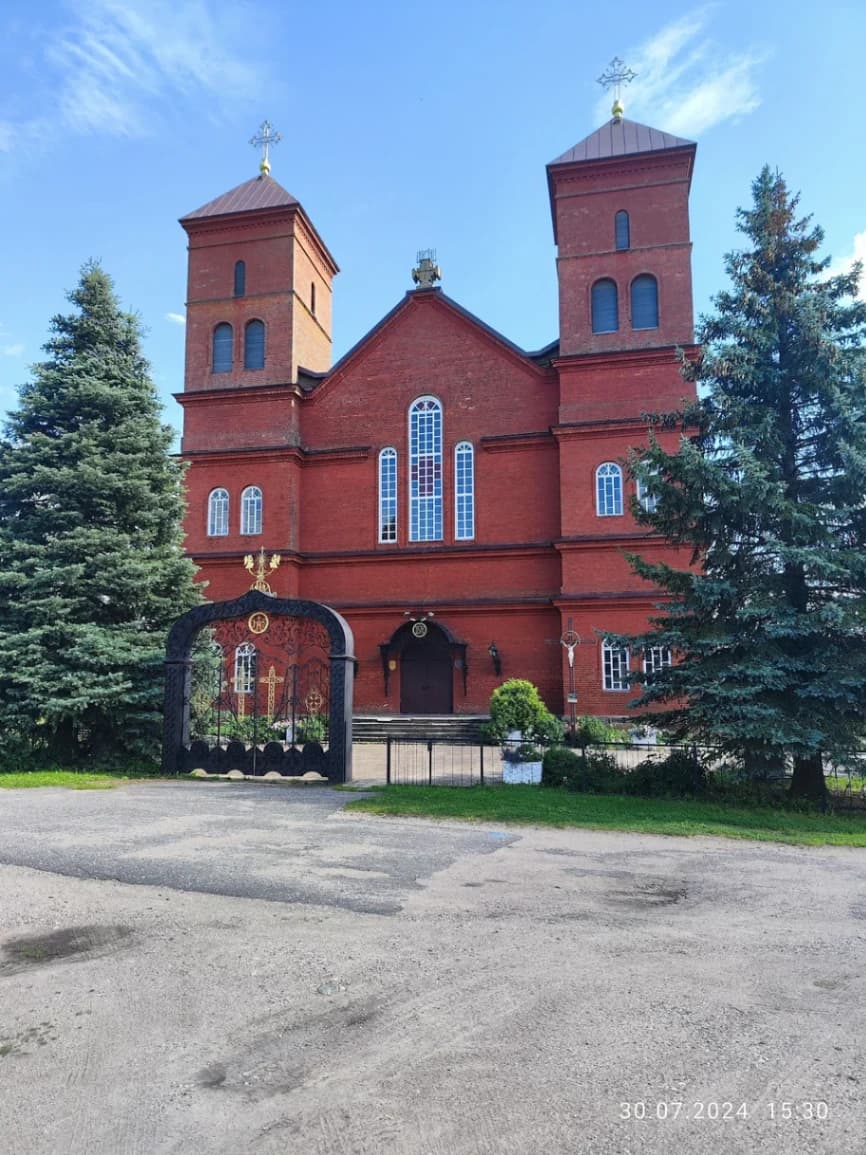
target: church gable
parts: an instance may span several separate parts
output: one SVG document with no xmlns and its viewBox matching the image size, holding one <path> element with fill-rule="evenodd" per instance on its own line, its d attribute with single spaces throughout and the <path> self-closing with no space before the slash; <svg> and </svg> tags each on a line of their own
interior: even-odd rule
<svg viewBox="0 0 866 1155">
<path fill-rule="evenodd" d="M 405 426 L 408 405 L 418 396 L 432 394 L 449 410 L 450 418 L 460 420 L 477 427 L 489 435 L 544 430 L 556 421 L 557 392 L 555 376 L 536 365 L 526 354 L 435 289 L 411 293 L 344 358 L 305 401 L 303 416 L 303 439 L 306 444 L 360 443 L 364 429 L 373 445 L 393 434 Z"/>
</svg>

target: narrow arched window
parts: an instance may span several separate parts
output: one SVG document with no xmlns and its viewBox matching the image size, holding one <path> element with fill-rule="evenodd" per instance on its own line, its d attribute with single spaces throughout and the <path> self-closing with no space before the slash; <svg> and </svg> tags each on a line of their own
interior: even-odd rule
<svg viewBox="0 0 866 1155">
<path fill-rule="evenodd" d="M 623 514 L 623 484 L 622 469 L 616 464 L 609 461 L 599 466 L 596 472 L 596 490 L 597 512 L 598 516 L 619 516 Z"/>
<path fill-rule="evenodd" d="M 240 532 L 245 535 L 260 534 L 262 530 L 263 497 L 261 488 L 255 486 L 248 486 L 243 491 L 241 497 L 241 523 Z"/>
<path fill-rule="evenodd" d="M 223 488 L 217 488 L 210 493 L 208 503 L 208 527 L 207 532 L 209 536 L 220 536 L 227 535 L 229 531 L 229 495 L 227 490 Z"/>
<path fill-rule="evenodd" d="M 653 329 L 658 328 L 659 321 L 658 300 L 658 288 L 656 278 L 649 274 L 642 274 L 634 279 L 631 286 L 631 312 L 633 329 Z"/>
<path fill-rule="evenodd" d="M 251 320 L 246 324 L 245 331 L 244 356 L 244 368 L 248 370 L 264 369 L 265 359 L 265 327 L 263 322 L 259 320 Z"/>
<path fill-rule="evenodd" d="M 641 478 L 637 479 L 636 492 L 637 501 L 644 511 L 651 514 L 656 511 L 658 504 L 658 495 L 652 488 L 651 484 Z"/>
<path fill-rule="evenodd" d="M 389 446 L 381 451 L 379 457 L 379 530 L 378 541 L 384 543 L 397 541 L 397 451 Z"/>
<path fill-rule="evenodd" d="M 619 329 L 618 310 L 618 295 L 616 283 L 610 279 L 602 279 L 593 284 L 591 294 L 592 326 L 593 333 L 602 333 L 615 332 Z"/>
<path fill-rule="evenodd" d="M 475 535 L 474 512 L 474 452 L 472 444 L 468 442 L 460 442 L 455 449 L 455 540 L 472 540 Z"/>
<path fill-rule="evenodd" d="M 626 250 L 630 248 L 630 224 L 629 215 L 626 211 L 622 210 L 615 213 L 615 248 L 618 250 Z"/>
<path fill-rule="evenodd" d="M 315 317 L 316 311 L 316 287 L 315 282 L 311 282 L 310 293 L 310 304 L 311 312 Z"/>
<path fill-rule="evenodd" d="M 238 646 L 235 652 L 234 675 L 234 690 L 236 694 L 250 694 L 254 692 L 256 679 L 256 659 L 257 655 L 255 647 L 252 643 L 248 642 Z"/>
<path fill-rule="evenodd" d="M 212 346 L 212 369 L 213 373 L 230 372 L 233 366 L 233 330 L 231 325 L 227 323 L 219 323 L 214 330 Z"/>
<path fill-rule="evenodd" d="M 245 280 L 246 270 L 245 263 L 242 259 L 235 263 L 234 270 L 234 297 L 241 297 L 245 296 L 246 288 Z"/>
<path fill-rule="evenodd" d="M 442 406 L 435 398 L 427 396 L 414 401 L 409 411 L 409 448 L 410 541 L 427 541 L 442 540 Z"/>
<path fill-rule="evenodd" d="M 602 646 L 602 677 L 603 689 L 607 691 L 628 691 L 630 687 L 630 677 L 629 673 L 630 657 L 628 648 L 619 646 L 608 639 L 604 639 Z"/>
</svg>

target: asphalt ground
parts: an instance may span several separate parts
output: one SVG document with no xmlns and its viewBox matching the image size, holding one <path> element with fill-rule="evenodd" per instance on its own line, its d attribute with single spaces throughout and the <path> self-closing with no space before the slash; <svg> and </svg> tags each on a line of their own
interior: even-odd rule
<svg viewBox="0 0 866 1155">
<path fill-rule="evenodd" d="M 249 783 L 136 783 L 110 791 L 4 790 L 0 799 L 0 1150 L 6 1155 L 235 1155 L 269 1153 L 450 1155 L 506 1153 L 866 1153 L 864 1086 L 866 851 L 847 848 L 800 848 L 737 842 L 380 818 L 344 812 L 350 793 Z"/>
</svg>

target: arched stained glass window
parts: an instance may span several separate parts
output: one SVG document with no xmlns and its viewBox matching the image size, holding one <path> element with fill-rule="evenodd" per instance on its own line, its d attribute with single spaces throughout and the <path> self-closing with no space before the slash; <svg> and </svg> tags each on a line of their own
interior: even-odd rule
<svg viewBox="0 0 866 1155">
<path fill-rule="evenodd" d="M 234 284 L 233 291 L 235 297 L 241 297 L 245 296 L 246 287 L 245 282 L 246 267 L 244 260 L 240 260 L 235 263 L 234 270 Z"/>
<path fill-rule="evenodd" d="M 468 442 L 459 442 L 455 449 L 455 540 L 472 540 L 475 535 L 474 510 L 474 452 L 472 444 Z"/>
<path fill-rule="evenodd" d="M 410 541 L 433 541 L 442 539 L 442 407 L 438 400 L 428 395 L 415 401 L 409 409 L 409 448 Z"/>
<path fill-rule="evenodd" d="M 240 532 L 245 535 L 260 534 L 262 530 L 263 499 L 262 490 L 256 486 L 248 486 L 243 491 L 241 497 L 241 523 Z"/>
<path fill-rule="evenodd" d="M 245 327 L 244 358 L 244 369 L 253 370 L 263 369 L 265 364 L 265 326 L 261 320 L 250 320 Z"/>
<path fill-rule="evenodd" d="M 616 464 L 609 461 L 600 465 L 596 471 L 596 490 L 597 512 L 598 516 L 619 516 L 623 514 L 623 486 L 622 469 Z"/>
<path fill-rule="evenodd" d="M 255 691 L 256 677 L 256 659 L 257 655 L 255 647 L 252 643 L 248 642 L 238 646 L 235 652 L 234 675 L 234 690 L 236 694 L 250 694 Z"/>
<path fill-rule="evenodd" d="M 229 531 L 229 495 L 227 490 L 223 488 L 217 488 L 210 493 L 208 503 L 208 527 L 207 532 L 209 536 L 220 536 L 227 535 Z"/>
<path fill-rule="evenodd" d="M 379 542 L 397 542 L 397 450 L 389 446 L 380 452 L 379 461 Z"/>
<path fill-rule="evenodd" d="M 630 657 L 628 648 L 619 646 L 608 639 L 604 639 L 602 647 L 602 673 L 603 689 L 607 691 L 628 691 L 630 687 Z"/>
<path fill-rule="evenodd" d="M 626 250 L 630 248 L 630 224 L 629 215 L 626 211 L 622 210 L 615 213 L 615 246 L 617 250 Z"/>
<path fill-rule="evenodd" d="M 213 373 L 230 372 L 233 366 L 233 333 L 232 326 L 228 323 L 219 323 L 214 330 L 212 346 L 212 369 Z"/>
<path fill-rule="evenodd" d="M 658 298 L 658 288 L 656 278 L 649 274 L 642 274 L 635 278 L 631 285 L 631 312 L 633 329 L 653 329 L 658 328 L 659 321 Z"/>
<path fill-rule="evenodd" d="M 618 310 L 618 293 L 616 283 L 610 279 L 602 279 L 593 284 L 591 294 L 592 332 L 597 333 L 615 332 L 619 329 Z"/>
</svg>

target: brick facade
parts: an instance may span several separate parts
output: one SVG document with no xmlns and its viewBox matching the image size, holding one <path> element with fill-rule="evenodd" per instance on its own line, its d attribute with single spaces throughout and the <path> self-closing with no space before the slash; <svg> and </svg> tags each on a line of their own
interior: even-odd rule
<svg viewBox="0 0 866 1155">
<path fill-rule="evenodd" d="M 526 354 L 433 287 L 413 290 L 335 366 L 330 366 L 331 293 L 337 266 L 300 205 L 267 176 L 247 183 L 181 221 L 189 236 L 188 323 L 182 452 L 188 463 L 187 545 L 214 600 L 237 596 L 250 584 L 241 557 L 262 547 L 283 557 L 271 582 L 277 594 L 321 600 L 343 613 L 353 628 L 358 664 L 354 703 L 358 712 L 397 713 L 401 708 L 401 648 L 408 616 L 431 615 L 429 630 L 443 629 L 451 644 L 454 712 L 485 713 L 492 689 L 505 677 L 525 677 L 536 683 L 555 712 L 566 713 L 567 662 L 559 637 L 570 623 L 582 639 L 574 660 L 579 712 L 622 716 L 632 693 L 603 689 L 601 633 L 639 631 L 652 611 L 653 593 L 630 573 L 624 550 L 674 558 L 674 550 L 636 525 L 627 508 L 633 485 L 625 476 L 622 512 L 600 517 L 596 505 L 596 470 L 603 462 L 619 463 L 646 438 L 645 412 L 675 407 L 691 390 L 679 372 L 679 352 L 693 344 L 688 195 L 695 146 L 624 121 L 632 145 L 617 155 L 592 155 L 596 135 L 617 136 L 615 121 L 548 167 L 560 286 L 560 338 L 540 353 Z M 409 541 L 410 406 L 428 395 L 441 403 L 441 539 Z M 455 446 L 465 441 L 474 451 L 474 538 L 461 541 L 455 527 Z M 379 541 L 379 454 L 387 446 L 397 454 L 397 541 Z M 629 298 L 634 277 L 650 274 L 657 283 L 658 326 L 634 329 Z M 592 332 L 592 286 L 602 278 L 616 282 L 620 325 L 615 332 Z M 240 496 L 247 485 L 261 488 L 264 512 L 261 534 L 240 533 Z M 244 333 L 250 319 L 265 322 L 265 368 L 244 370 Z M 217 487 L 230 493 L 228 534 L 208 535 L 208 498 Z M 231 370 L 214 372 L 213 329 L 227 323 L 234 327 Z M 615 248 L 614 215 L 629 213 L 630 245 Z M 245 262 L 245 292 L 233 294 L 236 262 Z M 497 650 L 502 674 L 495 673 L 490 643 Z"/>
</svg>

